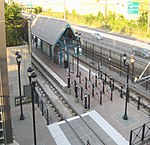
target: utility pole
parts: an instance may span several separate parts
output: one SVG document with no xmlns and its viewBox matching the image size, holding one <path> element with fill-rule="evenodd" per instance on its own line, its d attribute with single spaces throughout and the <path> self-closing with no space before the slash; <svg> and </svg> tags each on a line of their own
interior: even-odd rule
<svg viewBox="0 0 150 145">
<path fill-rule="evenodd" d="M 107 16 L 107 0 L 105 0 L 105 19 Z"/>
<path fill-rule="evenodd" d="M 150 1 L 148 4 L 148 21 L 147 25 L 148 23 L 147 28 L 147 34 L 149 34 L 150 26 Z"/>
<path fill-rule="evenodd" d="M 0 108 L 2 111 L 3 131 L 4 129 L 4 143 L 7 144 L 11 143 L 13 142 L 12 129 L 11 119 L 10 102 L 9 91 L 8 76 L 7 63 L 6 46 L 6 41 L 5 28 L 5 24 L 4 7 L 4 1 L 2 0 L 0 2 L 0 31 L 1 35 L 0 44 L 0 100 L 1 100 L 0 104 Z"/>
<path fill-rule="evenodd" d="M 66 18 L 66 4 L 65 0 L 64 1 L 64 21 Z"/>
</svg>

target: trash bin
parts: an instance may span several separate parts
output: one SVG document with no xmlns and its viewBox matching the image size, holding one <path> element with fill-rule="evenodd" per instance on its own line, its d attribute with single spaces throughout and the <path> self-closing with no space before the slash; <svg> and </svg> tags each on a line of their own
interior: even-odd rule
<svg viewBox="0 0 150 145">
<path fill-rule="evenodd" d="M 68 61 L 66 60 L 64 60 L 64 68 L 68 68 Z"/>
</svg>

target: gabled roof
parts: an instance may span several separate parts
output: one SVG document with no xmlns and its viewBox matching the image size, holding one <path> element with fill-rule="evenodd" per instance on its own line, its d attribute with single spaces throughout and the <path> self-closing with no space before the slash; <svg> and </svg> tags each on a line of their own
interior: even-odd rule
<svg viewBox="0 0 150 145">
<path fill-rule="evenodd" d="M 59 40 L 65 31 L 68 27 L 69 26 L 70 28 L 70 25 L 68 21 L 60 19 L 58 19 L 50 17 L 38 15 L 33 21 L 31 27 L 31 33 L 39 38 L 52 45 L 55 46 L 56 44 Z"/>
</svg>

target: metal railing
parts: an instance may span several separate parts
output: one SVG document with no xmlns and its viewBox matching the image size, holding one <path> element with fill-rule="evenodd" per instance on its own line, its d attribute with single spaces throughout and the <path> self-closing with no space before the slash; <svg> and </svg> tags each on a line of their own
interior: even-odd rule
<svg viewBox="0 0 150 145">
<path fill-rule="evenodd" d="M 130 136 L 129 145 L 138 145 L 146 143 L 148 143 L 148 145 L 149 145 L 150 141 L 150 122 L 146 123 L 145 122 L 142 126 L 138 127 L 133 130 L 130 131 Z"/>
</svg>

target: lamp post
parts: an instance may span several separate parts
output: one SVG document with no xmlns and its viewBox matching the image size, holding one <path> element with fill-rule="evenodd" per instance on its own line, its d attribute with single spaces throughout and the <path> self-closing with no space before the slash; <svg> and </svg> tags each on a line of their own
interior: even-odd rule
<svg viewBox="0 0 150 145">
<path fill-rule="evenodd" d="M 20 66 L 22 58 L 21 54 L 17 51 L 15 54 L 17 57 L 16 58 L 18 69 L 18 79 L 19 87 L 20 101 L 20 108 L 21 112 L 20 116 L 20 120 L 24 120 L 24 118 L 25 118 L 23 114 L 22 103 L 21 89 L 21 85 L 20 72 Z"/>
<path fill-rule="evenodd" d="M 70 88 L 70 66 L 69 64 L 68 71 L 68 88 Z"/>
<path fill-rule="evenodd" d="M 128 67 L 127 68 L 127 83 L 126 94 L 125 107 L 125 112 L 123 118 L 124 120 L 128 120 L 127 111 L 127 104 L 129 97 L 129 63 L 126 63 L 127 55 L 126 53 L 123 54 L 124 66 Z M 131 60 L 130 58 L 131 63 L 134 63 L 134 58 L 133 56 Z"/>
<path fill-rule="evenodd" d="M 109 70 L 111 70 L 111 58 L 109 56 Z"/>
<path fill-rule="evenodd" d="M 75 34 L 77 46 L 77 73 L 76 77 L 79 77 L 79 49 L 81 46 L 81 34 L 76 32 Z"/>
<path fill-rule="evenodd" d="M 29 79 L 30 86 L 31 84 L 31 75 L 34 70 L 30 65 L 27 70 L 27 74 Z"/>
<path fill-rule="evenodd" d="M 36 132 L 35 117 L 34 102 L 35 87 L 35 86 L 37 75 L 33 70 L 31 66 L 29 66 L 29 68 L 27 70 L 28 75 L 31 87 L 32 101 L 32 107 L 33 121 L 33 126 L 34 140 L 34 145 L 37 145 L 36 138 Z"/>
<path fill-rule="evenodd" d="M 130 60 L 132 67 L 132 83 L 134 80 L 134 55 L 132 54 L 130 58 Z"/>
<path fill-rule="evenodd" d="M 127 66 L 127 83 L 126 94 L 125 107 L 125 112 L 123 118 L 124 120 L 128 120 L 127 111 L 127 105 L 129 94 L 129 89 L 128 85 L 129 77 L 129 65 L 130 64 L 126 63 L 127 54 L 125 53 L 123 54 L 124 66 Z"/>
</svg>

